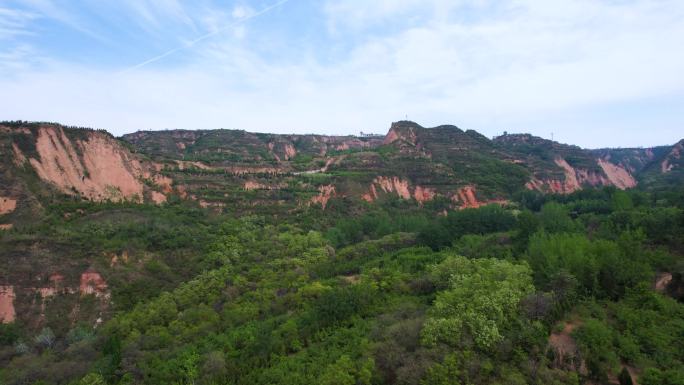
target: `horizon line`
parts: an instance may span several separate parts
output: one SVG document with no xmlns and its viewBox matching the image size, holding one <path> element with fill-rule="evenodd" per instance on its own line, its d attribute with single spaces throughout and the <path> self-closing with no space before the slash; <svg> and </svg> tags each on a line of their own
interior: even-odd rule
<svg viewBox="0 0 684 385">
<path fill-rule="evenodd" d="M 117 136 L 112 133 L 110 129 L 66 124 L 58 122 L 22 120 L 0 120 L 0 125 L 5 124 L 33 124 L 56 125 L 66 128 L 99 131 L 104 131 L 115 138 L 120 139 L 127 135 L 131 135 L 141 132 L 189 131 L 216 131 L 220 130 L 233 131 L 241 131 L 252 134 L 261 134 L 283 136 L 307 136 L 311 135 L 329 137 L 344 137 L 365 138 L 360 134 L 372 136 L 385 136 L 388 134 L 376 133 L 368 133 L 361 131 L 357 134 L 324 134 L 312 132 L 308 133 L 281 133 L 252 131 L 236 128 L 209 128 L 193 129 L 175 128 L 153 129 L 140 129 Z M 414 121 L 404 119 L 391 122 L 388 132 L 395 123 L 412 123 L 424 129 L 431 129 L 448 126 L 453 127 L 464 132 L 469 131 L 473 131 L 483 136 L 491 141 L 503 136 L 529 135 L 538 138 L 554 143 L 570 146 L 574 146 L 584 150 L 625 149 L 651 149 L 662 147 L 674 146 L 683 141 L 684 137 L 676 140 L 670 144 L 661 144 L 653 146 L 605 147 L 584 147 L 574 144 L 561 142 L 540 136 L 527 132 L 509 132 L 505 130 L 499 135 L 490 137 L 475 129 L 463 129 L 454 124 L 441 124 L 431 127 L 426 127 Z"/>
</svg>

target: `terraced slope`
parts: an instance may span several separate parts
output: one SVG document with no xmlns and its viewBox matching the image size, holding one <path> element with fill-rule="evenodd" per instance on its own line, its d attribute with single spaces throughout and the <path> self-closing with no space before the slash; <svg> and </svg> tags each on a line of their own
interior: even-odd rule
<svg viewBox="0 0 684 385">
<path fill-rule="evenodd" d="M 409 120 L 392 123 L 386 137 L 257 134 L 238 130 L 172 131 L 140 131 L 117 139 L 105 132 L 39 123 L 8 122 L 0 124 L 0 145 L 5 155 L 1 161 L 3 182 L 0 193 L 0 225 L 7 228 L 39 212 L 43 201 L 73 197 L 94 201 L 139 201 L 162 203 L 170 199 L 192 200 L 202 207 L 246 213 L 275 210 L 285 213 L 315 205 L 327 208 L 330 202 L 341 202 L 347 206 L 388 199 L 401 199 L 423 205 L 429 202 L 437 211 L 457 207 L 474 207 L 489 202 L 504 202 L 517 192 L 527 189 L 547 193 L 569 193 L 588 187 L 613 186 L 622 189 L 635 187 L 640 181 L 647 187 L 682 181 L 681 144 L 650 149 L 613 149 L 587 150 L 524 134 L 504 135 L 491 140 L 474 131 L 447 125 L 427 129 Z"/>
</svg>

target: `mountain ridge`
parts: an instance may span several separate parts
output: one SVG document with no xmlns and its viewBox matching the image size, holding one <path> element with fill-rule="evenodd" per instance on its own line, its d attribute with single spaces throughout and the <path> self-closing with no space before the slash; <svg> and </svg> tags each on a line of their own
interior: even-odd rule
<svg viewBox="0 0 684 385">
<path fill-rule="evenodd" d="M 438 210 L 462 207 L 474 207 L 491 202 L 504 203 L 516 192 L 530 190 L 546 193 L 568 194 L 588 187 L 613 186 L 620 189 L 676 183 L 683 178 L 681 156 L 684 140 L 673 145 L 642 149 L 585 149 L 526 134 L 506 134 L 490 139 L 473 130 L 464 130 L 454 125 L 443 125 L 427 128 L 411 121 L 393 122 L 385 136 L 332 136 L 312 134 L 275 134 L 253 133 L 241 130 L 185 130 L 139 131 L 116 138 L 106 131 L 71 127 L 50 123 L 0 122 L 0 143 L 3 152 L 12 156 L 3 159 L 2 225 L 7 228 L 22 222 L 21 217 L 40 210 L 42 200 L 67 196 L 96 201 L 127 201 L 161 204 L 173 197 L 197 201 L 200 206 L 220 210 L 227 207 L 246 212 L 258 210 L 259 206 L 279 206 L 286 212 L 317 204 L 325 209 L 332 199 L 353 200 L 356 204 L 394 197 L 422 204 L 435 201 Z"/>
</svg>

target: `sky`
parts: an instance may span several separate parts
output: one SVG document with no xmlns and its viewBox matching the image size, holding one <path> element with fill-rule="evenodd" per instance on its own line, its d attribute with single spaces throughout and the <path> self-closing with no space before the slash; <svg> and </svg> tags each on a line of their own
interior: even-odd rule
<svg viewBox="0 0 684 385">
<path fill-rule="evenodd" d="M 449 123 L 490 136 L 522 132 L 586 147 L 644 147 L 674 143 L 684 137 L 684 0 L 253 0 L 0 0 L 0 120 L 48 121 L 105 129 L 117 135 L 139 130 L 228 128 L 258 132 L 339 134 L 386 133 L 392 121 L 408 119 L 427 127 Z"/>
</svg>

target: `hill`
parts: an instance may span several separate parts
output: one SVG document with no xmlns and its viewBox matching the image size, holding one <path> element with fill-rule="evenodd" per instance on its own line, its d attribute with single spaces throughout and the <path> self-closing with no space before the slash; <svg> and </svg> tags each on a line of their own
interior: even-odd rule
<svg viewBox="0 0 684 385">
<path fill-rule="evenodd" d="M 254 384 L 259 383 L 439 384 L 457 378 L 460 383 L 609 383 L 622 371 L 648 385 L 682 375 L 683 298 L 684 209 L 682 153 L 684 143 L 647 149 L 584 149 L 524 134 L 509 134 L 490 139 L 474 131 L 446 125 L 427 129 L 411 121 L 394 122 L 385 137 L 256 134 L 238 130 L 142 131 L 115 138 L 107 132 L 48 123 L 0 122 L 0 267 L 0 383 L 113 384 L 146 383 Z"/>
</svg>

